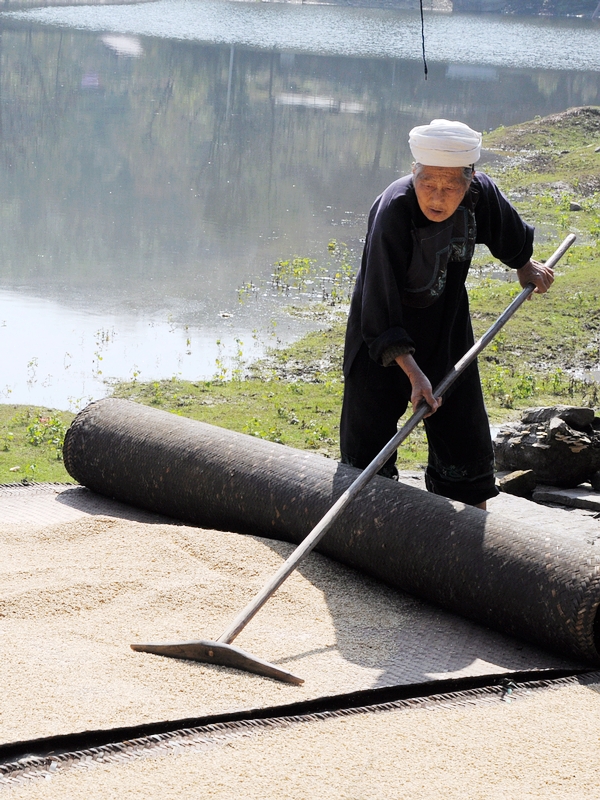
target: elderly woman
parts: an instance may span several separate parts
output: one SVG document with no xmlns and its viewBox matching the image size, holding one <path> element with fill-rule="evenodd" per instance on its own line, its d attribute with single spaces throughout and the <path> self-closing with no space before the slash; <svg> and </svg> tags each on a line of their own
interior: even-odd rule
<svg viewBox="0 0 600 800">
<path fill-rule="evenodd" d="M 545 293 L 553 282 L 553 270 L 532 260 L 533 228 L 525 223 L 490 178 L 474 169 L 481 152 L 481 134 L 459 122 L 435 120 L 429 125 L 416 127 L 410 132 L 409 143 L 415 161 L 411 174 L 393 182 L 375 202 L 369 216 L 366 242 L 349 313 L 344 359 L 345 388 L 341 422 L 342 462 L 364 469 L 396 432 L 397 423 L 411 401 L 414 410 L 424 398 L 432 410 L 424 422 L 430 448 L 425 482 L 429 491 L 485 509 L 485 501 L 496 495 L 492 443 L 476 362 L 470 366 L 442 400 L 434 399 L 432 389 L 474 343 L 465 284 L 476 242 L 485 244 L 494 256 L 516 271 L 521 285 L 535 284 L 537 293 Z M 387 477 L 397 477 L 394 455 L 380 472 Z"/>
</svg>

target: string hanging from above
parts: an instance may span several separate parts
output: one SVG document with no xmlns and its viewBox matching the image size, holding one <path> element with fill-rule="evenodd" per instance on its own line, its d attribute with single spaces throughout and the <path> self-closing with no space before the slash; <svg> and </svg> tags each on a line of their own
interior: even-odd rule
<svg viewBox="0 0 600 800">
<path fill-rule="evenodd" d="M 424 0 L 420 0 L 421 31 L 422 47 L 422 57 L 423 61 L 424 71 L 425 80 L 427 80 L 428 73 L 428 69 L 426 57 L 425 46 L 424 21 L 423 2 Z"/>
</svg>

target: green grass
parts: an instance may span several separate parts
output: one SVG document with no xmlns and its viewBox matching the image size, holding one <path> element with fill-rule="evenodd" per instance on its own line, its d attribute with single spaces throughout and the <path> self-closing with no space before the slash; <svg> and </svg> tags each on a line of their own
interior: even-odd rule
<svg viewBox="0 0 600 800">
<path fill-rule="evenodd" d="M 542 260 L 550 255 L 568 232 L 575 232 L 579 239 L 558 265 L 556 281 L 550 293 L 535 297 L 523 306 L 479 358 L 482 383 L 491 420 L 498 423 L 518 416 L 521 408 L 559 403 L 599 406 L 598 385 L 582 376 L 600 360 L 600 154 L 594 151 L 600 144 L 600 108 L 574 114 L 563 114 L 492 132 L 485 137 L 485 147 L 502 153 L 504 161 L 488 170 L 526 219 L 535 224 L 539 234 L 535 257 Z M 174 379 L 147 383 L 120 383 L 114 390 L 114 395 L 247 434 L 337 458 L 339 454 L 338 425 L 343 386 L 341 372 L 345 315 L 331 308 L 346 299 L 351 282 L 348 254 L 343 245 L 332 242 L 328 249 L 329 263 L 324 266 L 298 256 L 275 265 L 276 281 L 285 288 L 302 286 L 308 280 L 321 280 L 317 294 L 324 304 L 312 304 L 314 318 L 325 321 L 326 328 L 309 335 L 252 366 L 250 379 L 242 379 L 241 364 L 231 371 L 234 380 L 223 380 L 226 371 L 217 363 L 213 381 L 186 382 Z M 72 413 L 0 404 L 0 482 L 70 480 L 60 458 L 61 440 Z M 481 336 L 520 290 L 520 285 L 486 277 L 490 256 L 477 255 L 469 288 L 475 336 Z M 426 462 L 426 440 L 419 428 L 400 449 L 399 468 L 414 468 Z M 581 203 L 583 211 L 568 211 L 572 200 Z M 253 290 L 250 285 L 241 288 L 242 295 Z"/>
<path fill-rule="evenodd" d="M 504 409 L 518 409 L 528 405 L 547 405 L 558 402 L 583 404 L 595 407 L 599 404 L 598 385 L 585 379 L 586 372 L 600 362 L 600 154 L 595 151 L 600 145 L 600 108 L 585 108 L 494 131 L 484 137 L 484 146 L 501 154 L 504 160 L 488 170 L 525 218 L 535 225 L 538 233 L 535 257 L 541 259 L 548 257 L 568 232 L 576 233 L 577 241 L 557 266 L 555 284 L 549 294 L 535 297 L 522 308 L 480 359 L 482 379 L 491 417 L 500 418 Z M 483 279 L 471 286 L 470 301 L 476 334 L 481 333 L 519 290 L 518 285 Z M 570 211 L 571 203 L 578 203 L 582 210 Z"/>
<path fill-rule="evenodd" d="M 303 449 L 311 449 L 326 455 L 334 456 L 337 437 L 336 427 L 341 401 L 342 385 L 338 377 L 329 377 L 314 383 L 293 383 L 285 381 L 250 379 L 241 381 L 192 383 L 173 379 L 149 384 L 122 384 L 115 391 L 115 396 L 127 398 L 141 403 L 257 437 Z"/>
<path fill-rule="evenodd" d="M 65 433 L 74 415 L 71 413 L 36 407 L 0 404 L 0 483 L 11 483 L 23 481 L 56 482 L 71 481 L 62 463 L 62 445 Z"/>
<path fill-rule="evenodd" d="M 514 170 L 512 180 L 522 187 L 565 179 L 575 187 L 597 183 L 598 169 L 598 155 L 595 151 L 600 141 L 600 107 L 587 107 L 533 120 L 526 123 L 500 128 L 484 135 L 483 147 L 514 157 L 508 168 Z"/>
<path fill-rule="evenodd" d="M 591 248 L 574 246 L 561 263 L 554 286 L 549 293 L 526 302 L 480 357 L 480 368 L 485 395 L 491 412 L 506 408 L 521 408 L 525 405 L 549 405 L 557 402 L 586 404 L 595 407 L 599 402 L 597 384 L 583 376 L 600 361 L 600 312 L 597 261 Z M 475 335 L 482 334 L 520 289 L 519 285 L 488 281 L 470 290 L 470 297 Z"/>
<path fill-rule="evenodd" d="M 338 323 L 323 334 L 313 333 L 287 348 L 274 352 L 267 361 L 255 366 L 263 377 L 224 382 L 212 381 L 191 383 L 174 379 L 146 384 L 133 383 L 121 384 L 116 388 L 114 395 L 254 436 L 300 449 L 310 450 L 332 458 L 340 456 L 338 426 L 342 400 L 341 355 L 343 344 L 344 324 Z M 403 449 L 402 464 L 406 469 L 423 463 L 426 444 L 423 432 L 417 431 Z M 324 370 L 314 367 L 315 363 L 322 367 L 324 363 L 333 365 Z M 305 366 L 298 380 L 299 365 Z M 290 370 L 295 378 L 290 379 Z"/>
<path fill-rule="evenodd" d="M 528 221 L 535 225 L 546 237 L 571 231 L 579 235 L 583 244 L 596 244 L 600 231 L 600 155 L 595 151 L 600 145 L 600 108 L 591 107 L 537 119 L 527 123 L 499 129 L 484 135 L 484 147 L 498 153 L 500 160 L 495 166 L 486 168 Z M 578 202 L 582 207 L 582 211 L 570 212 L 570 202 Z"/>
</svg>

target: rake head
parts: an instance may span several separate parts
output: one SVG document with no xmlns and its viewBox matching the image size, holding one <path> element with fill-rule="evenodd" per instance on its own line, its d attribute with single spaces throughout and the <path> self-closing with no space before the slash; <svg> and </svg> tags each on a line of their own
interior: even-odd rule
<svg viewBox="0 0 600 800">
<path fill-rule="evenodd" d="M 173 658 L 187 659 L 229 667 L 254 673 L 299 686 L 304 683 L 303 679 L 270 663 L 257 658 L 236 646 L 219 642 L 207 640 L 195 640 L 186 642 L 166 643 L 132 644 L 131 648 L 135 651 L 146 652 Z"/>
</svg>

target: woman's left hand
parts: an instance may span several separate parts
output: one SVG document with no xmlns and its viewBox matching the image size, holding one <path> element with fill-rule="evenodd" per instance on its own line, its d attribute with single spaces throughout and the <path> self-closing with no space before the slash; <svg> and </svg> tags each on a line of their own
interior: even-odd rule
<svg viewBox="0 0 600 800">
<path fill-rule="evenodd" d="M 532 260 L 517 270 L 518 277 L 521 285 L 524 289 L 529 284 L 535 284 L 535 293 L 546 293 L 554 281 L 554 270 L 539 262 Z"/>
</svg>

